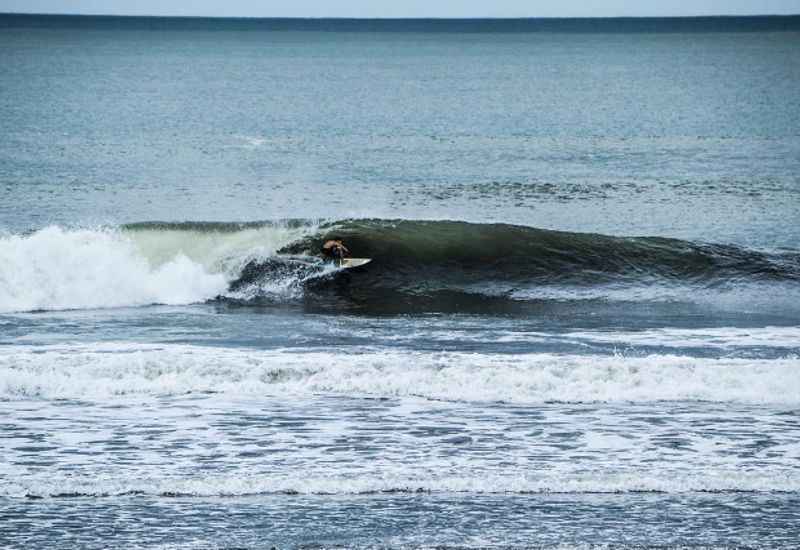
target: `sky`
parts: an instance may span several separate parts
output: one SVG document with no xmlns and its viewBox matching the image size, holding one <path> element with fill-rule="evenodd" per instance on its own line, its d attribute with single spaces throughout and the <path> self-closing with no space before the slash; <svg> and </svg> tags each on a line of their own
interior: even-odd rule
<svg viewBox="0 0 800 550">
<path fill-rule="evenodd" d="M 269 0 L 0 0 L 0 12 L 141 15 L 221 16 L 234 17 L 467 17 L 581 17 L 781 14 L 800 14 L 800 0 L 526 0 L 293 0 L 289 1 Z"/>
</svg>

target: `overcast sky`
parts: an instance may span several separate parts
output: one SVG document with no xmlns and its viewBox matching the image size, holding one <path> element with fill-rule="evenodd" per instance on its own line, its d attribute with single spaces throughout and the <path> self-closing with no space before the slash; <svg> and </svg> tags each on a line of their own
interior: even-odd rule
<svg viewBox="0 0 800 550">
<path fill-rule="evenodd" d="M 800 14 L 800 0 L 517 0 L 292 0 L 288 1 L 266 0 L 0 0 L 0 12 L 100 14 L 226 16 L 261 17 L 566 17 L 621 16 L 727 15 L 740 14 Z"/>
</svg>

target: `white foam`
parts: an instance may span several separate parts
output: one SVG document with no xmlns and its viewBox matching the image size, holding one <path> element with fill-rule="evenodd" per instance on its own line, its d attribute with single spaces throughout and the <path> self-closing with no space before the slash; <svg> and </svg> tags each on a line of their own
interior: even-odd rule
<svg viewBox="0 0 800 550">
<path fill-rule="evenodd" d="M 120 343 L 79 346 L 19 346 L 0 350 L 0 397 L 11 399 L 46 398 L 92 398 L 101 399 L 195 392 L 215 392 L 234 395 L 305 395 L 322 392 L 351 395 L 410 396 L 457 401 L 535 403 L 550 401 L 579 402 L 644 402 L 662 400 L 690 400 L 755 403 L 800 403 L 800 359 L 793 357 L 771 360 L 723 358 L 700 358 L 672 355 L 652 355 L 645 357 L 527 354 L 478 354 L 459 352 L 440 353 L 366 348 L 345 353 L 314 350 L 251 350 L 179 345 L 152 346 Z"/>
<path fill-rule="evenodd" d="M 229 280 L 237 274 L 245 262 L 255 257 L 271 255 L 280 247 L 297 238 L 311 228 L 264 227 L 230 232 L 148 229 L 121 231 L 105 229 L 89 229 L 67 230 L 54 225 L 27 235 L 7 235 L 0 238 L 0 313 L 39 310 L 83 309 L 147 305 L 155 303 L 176 305 L 204 301 L 225 291 Z"/>
<path fill-rule="evenodd" d="M 442 474 L 421 470 L 409 466 L 396 471 L 350 476 L 310 471 L 269 474 L 249 472 L 189 477 L 163 477 L 103 475 L 86 476 L 49 474 L 45 476 L 27 476 L 0 485 L 0 496 L 8 497 L 78 495 L 110 496 L 127 494 L 209 496 L 238 496 L 287 493 L 294 494 L 358 494 L 382 492 L 415 492 L 489 494 L 606 493 L 655 492 L 678 494 L 682 493 L 740 491 L 751 492 L 800 492 L 800 475 L 793 471 L 740 472 L 734 469 L 723 469 L 699 473 L 667 470 L 656 473 L 634 469 L 621 471 L 576 473 L 558 469 L 549 472 L 512 474 L 478 470 L 464 472 L 460 475 Z"/>
</svg>

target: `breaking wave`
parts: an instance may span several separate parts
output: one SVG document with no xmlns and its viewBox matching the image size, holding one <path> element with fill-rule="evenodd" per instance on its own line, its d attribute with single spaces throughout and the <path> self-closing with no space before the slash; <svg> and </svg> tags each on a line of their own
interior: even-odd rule
<svg viewBox="0 0 800 550">
<path fill-rule="evenodd" d="M 766 252 L 730 245 L 701 243 L 658 237 L 621 237 L 563 232 L 503 224 L 477 224 L 453 221 L 374 220 L 344 220 L 325 224 L 299 220 L 282 222 L 236 223 L 138 223 L 115 228 L 69 229 L 52 226 L 28 234 L 0 236 L 0 312 L 135 306 L 150 304 L 185 304 L 215 300 L 228 304 L 283 303 L 306 300 L 319 304 L 393 304 L 402 310 L 486 307 L 496 304 L 592 300 L 617 301 L 696 301 L 698 289 L 724 294 L 752 288 L 751 294 L 770 300 L 800 290 L 800 252 L 793 250 Z M 370 266 L 343 274 L 317 256 L 322 241 L 335 235 L 343 237 L 355 256 L 374 258 Z"/>
<path fill-rule="evenodd" d="M 248 262 L 266 260 L 275 255 L 277 249 L 313 230 L 313 225 L 271 224 L 136 224 L 118 228 L 73 229 L 51 226 L 28 234 L 0 236 L 0 313 L 45 310 L 84 309 L 165 304 L 188 304 L 206 301 L 226 292 L 231 282 L 237 279 Z M 290 292 L 295 284 L 295 280 L 281 281 L 273 279 L 262 284 L 271 284 L 276 292 Z"/>
<path fill-rule="evenodd" d="M 358 220 L 335 223 L 323 233 L 325 238 L 335 233 L 345 239 L 356 256 L 375 258 L 375 269 L 394 274 L 393 279 L 422 271 L 442 282 L 503 281 L 528 283 L 586 285 L 654 280 L 720 283 L 742 281 L 800 281 L 800 251 L 770 254 L 729 245 L 699 243 L 660 237 L 616 237 L 596 234 L 564 232 L 507 224 L 478 224 L 453 221 Z M 298 252 L 317 249 L 323 235 L 314 234 L 283 249 Z"/>
</svg>

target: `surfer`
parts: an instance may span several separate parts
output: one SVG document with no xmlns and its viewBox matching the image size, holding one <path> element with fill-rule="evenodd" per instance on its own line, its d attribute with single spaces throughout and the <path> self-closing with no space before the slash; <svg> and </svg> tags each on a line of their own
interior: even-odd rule
<svg viewBox="0 0 800 550">
<path fill-rule="evenodd" d="M 322 246 L 322 254 L 328 258 L 335 260 L 341 260 L 350 256 L 349 248 L 345 247 L 341 239 L 337 237 L 333 237 L 325 242 Z"/>
</svg>

